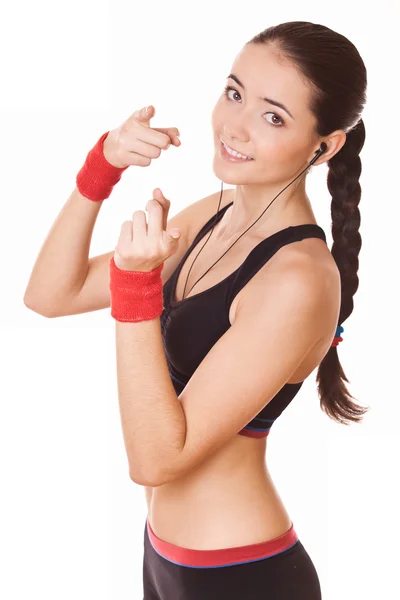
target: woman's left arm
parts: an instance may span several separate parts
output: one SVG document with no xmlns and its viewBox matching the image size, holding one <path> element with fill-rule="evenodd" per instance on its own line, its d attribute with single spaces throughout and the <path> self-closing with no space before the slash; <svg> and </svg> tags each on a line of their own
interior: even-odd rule
<svg viewBox="0 0 400 600">
<path fill-rule="evenodd" d="M 116 321 L 116 352 L 119 407 L 124 439 L 129 465 L 129 473 L 132 480 L 139 484 L 147 486 L 156 486 L 165 465 L 172 464 L 184 446 L 186 423 L 184 413 L 171 381 L 162 341 L 160 317 L 136 322 L 124 322 Z"/>
</svg>

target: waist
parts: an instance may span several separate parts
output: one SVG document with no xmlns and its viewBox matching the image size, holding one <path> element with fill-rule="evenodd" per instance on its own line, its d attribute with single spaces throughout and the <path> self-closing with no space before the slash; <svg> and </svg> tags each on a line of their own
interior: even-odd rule
<svg viewBox="0 0 400 600">
<path fill-rule="evenodd" d="M 215 472 L 202 477 L 194 476 L 153 488 L 152 496 L 148 506 L 148 519 L 156 535 L 163 540 L 184 548 L 201 549 L 213 549 L 233 547 L 258 543 L 276 538 L 289 530 L 292 522 L 264 464 L 263 468 L 251 469 L 246 472 L 242 469 L 219 476 Z"/>
</svg>

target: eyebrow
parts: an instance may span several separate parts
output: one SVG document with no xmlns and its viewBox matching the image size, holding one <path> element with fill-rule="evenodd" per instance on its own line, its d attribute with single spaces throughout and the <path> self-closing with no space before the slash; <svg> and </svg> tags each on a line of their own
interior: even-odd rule
<svg viewBox="0 0 400 600">
<path fill-rule="evenodd" d="M 270 98 L 264 97 L 259 97 L 260 100 L 263 100 L 282 109 L 288 113 L 290 117 L 294 120 L 294 118 L 288 109 L 281 103 L 277 101 Z M 228 77 L 227 79 L 231 78 L 232 79 L 241 87 L 245 90 L 245 88 L 243 84 L 239 79 L 238 77 L 231 73 Z"/>
</svg>

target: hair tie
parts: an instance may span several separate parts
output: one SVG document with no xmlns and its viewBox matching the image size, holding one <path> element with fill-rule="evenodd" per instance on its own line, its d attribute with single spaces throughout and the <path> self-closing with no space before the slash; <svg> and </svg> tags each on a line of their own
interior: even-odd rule
<svg viewBox="0 0 400 600">
<path fill-rule="evenodd" d="M 344 331 L 344 329 L 343 327 L 339 325 L 336 330 L 335 335 L 335 336 L 331 345 L 331 347 L 336 347 L 343 339 L 340 334 Z"/>
</svg>

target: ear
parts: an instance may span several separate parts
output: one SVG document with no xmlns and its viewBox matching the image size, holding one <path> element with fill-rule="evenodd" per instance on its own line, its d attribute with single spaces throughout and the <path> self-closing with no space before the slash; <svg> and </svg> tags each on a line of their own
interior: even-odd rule
<svg viewBox="0 0 400 600">
<path fill-rule="evenodd" d="M 333 131 L 325 141 L 328 147 L 326 151 L 322 155 L 314 164 L 321 164 L 330 160 L 333 156 L 339 152 L 345 143 L 347 138 L 346 133 L 342 130 Z"/>
</svg>

